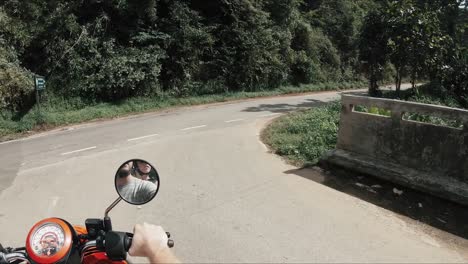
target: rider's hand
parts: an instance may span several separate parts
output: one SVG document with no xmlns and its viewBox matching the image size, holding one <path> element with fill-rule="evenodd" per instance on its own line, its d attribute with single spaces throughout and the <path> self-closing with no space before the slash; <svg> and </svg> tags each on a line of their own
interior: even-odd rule
<svg viewBox="0 0 468 264">
<path fill-rule="evenodd" d="M 162 254 L 169 249 L 167 243 L 168 243 L 168 239 L 167 235 L 161 226 L 157 226 L 146 223 L 142 224 L 136 224 L 134 228 L 134 234 L 132 244 L 128 252 L 132 256 L 147 257 L 149 258 L 158 256 L 158 254 Z"/>
</svg>

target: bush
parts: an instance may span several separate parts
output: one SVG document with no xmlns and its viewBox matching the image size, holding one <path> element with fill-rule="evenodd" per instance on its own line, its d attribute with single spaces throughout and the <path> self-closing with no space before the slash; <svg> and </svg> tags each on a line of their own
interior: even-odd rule
<svg viewBox="0 0 468 264">
<path fill-rule="evenodd" d="M 152 93 L 157 93 L 160 66 L 159 59 L 163 56 L 157 48 L 144 50 L 136 48 L 128 48 L 124 49 L 118 46 L 113 39 L 100 43 L 91 36 L 86 36 L 82 43 L 66 56 L 67 63 L 62 65 L 59 73 L 53 76 L 52 81 L 56 84 L 54 88 L 57 93 L 67 96 L 72 96 L 91 97 L 98 100 L 109 101 L 113 101 L 134 96 L 145 95 Z"/>
<path fill-rule="evenodd" d="M 317 29 L 312 29 L 309 35 L 310 41 L 310 47 L 309 56 L 318 62 L 317 75 L 320 76 L 321 81 L 338 81 L 342 82 L 352 80 L 356 77 L 354 72 L 349 74 L 347 73 L 352 69 L 344 67 L 341 72 L 342 65 L 339 53 L 331 41 L 321 30 Z"/>
<path fill-rule="evenodd" d="M 332 81 L 340 79 L 338 74 L 341 64 L 338 52 L 331 42 L 328 37 L 324 35 L 322 31 L 318 29 L 313 29 L 307 24 L 303 22 L 299 22 L 294 29 L 293 39 L 291 41 L 291 47 L 294 51 L 291 66 L 291 82 L 295 84 L 304 83 L 315 83 L 325 81 Z"/>
<path fill-rule="evenodd" d="M 332 103 L 301 112 L 292 113 L 280 118 L 267 127 L 263 132 L 262 139 L 271 147 L 275 153 L 286 157 L 294 163 L 300 165 L 317 163 L 321 156 L 327 151 L 335 147 L 337 140 L 337 135 L 339 123 L 339 116 L 341 105 L 338 101 Z"/>
<path fill-rule="evenodd" d="M 268 14 L 260 9 L 259 7 L 247 0 L 237 0 L 223 3 L 223 11 L 222 16 L 227 25 L 221 27 L 216 31 L 215 35 L 218 40 L 214 54 L 214 63 L 211 64 L 211 69 L 214 76 L 222 76 L 225 80 L 226 85 L 232 90 L 251 91 L 266 89 L 272 89 L 284 84 L 288 76 L 288 68 L 286 63 L 281 60 L 280 47 L 280 41 L 275 33 L 272 29 L 272 22 L 268 19 Z"/>
<path fill-rule="evenodd" d="M 291 80 L 293 84 L 318 83 L 324 81 L 323 77 L 320 73 L 320 69 L 316 62 L 311 58 L 307 55 L 305 51 L 300 51 L 295 54 L 294 59 L 291 66 Z"/>
<path fill-rule="evenodd" d="M 34 103 L 34 88 L 32 78 L 32 73 L 21 67 L 18 62 L 15 53 L 11 50 L 5 47 L 3 42 L 0 38 L 0 109 L 15 111 L 23 111 L 26 109 L 31 107 Z"/>
<path fill-rule="evenodd" d="M 457 57 L 456 57 L 449 63 L 441 67 L 437 80 L 442 88 L 447 90 L 451 92 L 461 105 L 462 104 L 465 108 L 468 108 L 468 48 L 466 50 Z"/>
<path fill-rule="evenodd" d="M 396 76 L 396 70 L 394 65 L 389 62 L 388 62 L 383 66 L 382 78 L 379 84 L 386 84 L 394 82 L 394 76 Z"/>
<path fill-rule="evenodd" d="M 165 46 L 167 57 L 162 60 L 162 70 L 159 78 L 166 91 L 170 90 L 173 95 L 185 96 L 198 93 L 196 90 L 203 87 L 203 82 L 207 83 L 216 78 L 216 76 L 210 76 L 210 71 L 205 62 L 212 57 L 212 53 L 214 40 L 212 33 L 213 27 L 201 24 L 202 18 L 196 11 L 191 9 L 187 4 L 180 1 L 171 1 L 167 3 L 169 11 L 166 17 L 161 18 L 161 28 L 168 37 Z"/>
</svg>

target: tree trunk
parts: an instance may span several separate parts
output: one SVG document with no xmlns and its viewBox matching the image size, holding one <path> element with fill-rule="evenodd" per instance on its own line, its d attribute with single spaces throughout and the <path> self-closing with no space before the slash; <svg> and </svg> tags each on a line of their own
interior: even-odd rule
<svg viewBox="0 0 468 264">
<path fill-rule="evenodd" d="M 396 88 L 396 94 L 397 98 L 400 98 L 401 79 L 401 68 L 398 67 L 397 70 L 396 78 L 395 82 Z"/>
<path fill-rule="evenodd" d="M 373 96 L 377 95 L 378 88 L 377 79 L 375 75 L 376 74 L 372 74 L 369 79 L 369 95 Z"/>
</svg>

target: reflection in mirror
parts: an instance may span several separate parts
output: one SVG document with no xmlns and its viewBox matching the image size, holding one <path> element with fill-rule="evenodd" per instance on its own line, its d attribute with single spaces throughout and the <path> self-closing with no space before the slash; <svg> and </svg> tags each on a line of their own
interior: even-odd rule
<svg viewBox="0 0 468 264">
<path fill-rule="evenodd" d="M 147 203 L 153 199 L 157 193 L 159 186 L 159 176 L 154 166 L 152 166 L 149 162 L 138 159 L 133 159 L 122 164 L 117 171 L 115 178 L 115 186 L 118 193 L 122 199 L 131 204 L 139 205 Z"/>
</svg>

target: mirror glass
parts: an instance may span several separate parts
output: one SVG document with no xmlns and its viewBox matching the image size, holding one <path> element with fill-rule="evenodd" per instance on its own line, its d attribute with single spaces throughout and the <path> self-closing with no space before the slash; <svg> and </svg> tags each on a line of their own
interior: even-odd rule
<svg viewBox="0 0 468 264">
<path fill-rule="evenodd" d="M 115 176 L 115 187 L 120 197 L 127 202 L 132 204 L 139 205 L 147 203 L 155 197 L 159 188 L 159 176 L 154 166 L 145 160 L 137 159 L 133 159 L 123 163 L 118 169 Z"/>
</svg>

